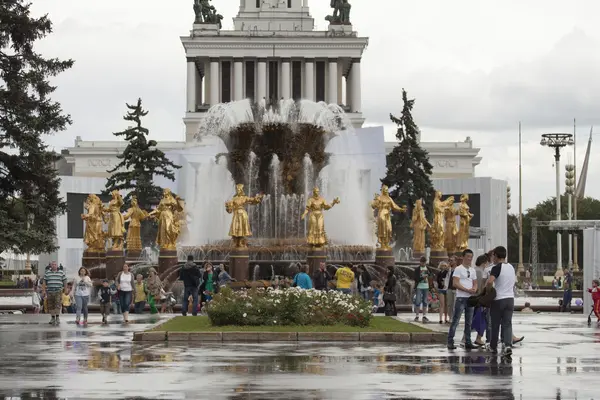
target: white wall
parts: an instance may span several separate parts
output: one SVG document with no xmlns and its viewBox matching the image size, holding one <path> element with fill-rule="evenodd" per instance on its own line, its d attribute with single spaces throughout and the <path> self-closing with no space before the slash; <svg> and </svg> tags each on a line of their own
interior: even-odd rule
<svg viewBox="0 0 600 400">
<path fill-rule="evenodd" d="M 482 177 L 478 178 L 456 179 L 432 179 L 435 188 L 445 194 L 480 193 L 481 209 L 480 221 L 481 228 L 485 229 L 487 234 L 485 240 L 480 240 L 470 239 L 469 245 L 474 251 L 480 249 L 487 251 L 499 245 L 507 247 L 507 198 L 506 194 L 507 182 L 503 180 L 499 180 L 487 177 Z"/>
<path fill-rule="evenodd" d="M 583 230 L 583 285 L 584 315 L 588 315 L 593 304 L 591 294 L 587 293 L 587 288 L 591 288 L 591 283 L 593 279 L 600 279 L 600 249 L 600 228 L 591 228 Z"/>
</svg>

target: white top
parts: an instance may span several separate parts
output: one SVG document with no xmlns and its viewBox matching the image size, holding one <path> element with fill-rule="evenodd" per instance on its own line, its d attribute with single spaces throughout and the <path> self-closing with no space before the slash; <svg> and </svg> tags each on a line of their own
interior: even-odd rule
<svg viewBox="0 0 600 400">
<path fill-rule="evenodd" d="M 75 278 L 73 286 L 73 289 L 75 296 L 79 296 L 84 297 L 90 295 L 92 286 L 92 282 L 89 276 L 84 276 L 83 278 L 79 277 Z"/>
<path fill-rule="evenodd" d="M 491 270 L 490 274 L 495 277 L 494 288 L 495 286 L 496 294 L 495 300 L 498 300 L 510 298 L 514 298 L 514 288 L 516 280 L 516 276 L 514 267 L 508 263 L 502 263 L 493 266 Z"/>
<path fill-rule="evenodd" d="M 40 307 L 41 301 L 39 293 L 35 292 L 33 292 L 32 297 L 32 303 L 33 307 Z"/>
<path fill-rule="evenodd" d="M 123 272 L 120 275 L 120 283 L 119 281 L 120 287 L 120 291 L 132 291 L 133 289 L 131 283 L 132 276 L 130 272 L 127 273 Z"/>
<path fill-rule="evenodd" d="M 459 277 L 459 282 L 464 288 L 469 289 L 474 288 L 474 283 L 477 279 L 476 272 L 473 267 L 465 267 L 464 265 L 460 265 L 455 268 L 453 278 Z M 473 294 L 461 290 L 455 287 L 456 291 L 456 297 L 459 298 L 469 297 L 473 295 Z"/>
</svg>

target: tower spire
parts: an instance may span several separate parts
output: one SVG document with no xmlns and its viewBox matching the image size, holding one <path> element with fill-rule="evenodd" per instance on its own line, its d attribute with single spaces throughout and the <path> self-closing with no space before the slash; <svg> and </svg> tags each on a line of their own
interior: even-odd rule
<svg viewBox="0 0 600 400">
<path fill-rule="evenodd" d="M 583 198 L 585 195 L 585 189 L 587 177 L 589 163 L 591 150 L 593 129 L 593 125 L 590 130 L 590 134 L 582 168 L 576 190 L 575 194 L 577 198 Z"/>
</svg>

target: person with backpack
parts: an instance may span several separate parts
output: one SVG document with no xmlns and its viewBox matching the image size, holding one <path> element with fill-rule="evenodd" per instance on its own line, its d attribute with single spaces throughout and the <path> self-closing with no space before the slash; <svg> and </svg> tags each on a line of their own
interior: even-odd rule
<svg viewBox="0 0 600 400">
<path fill-rule="evenodd" d="M 193 255 L 188 255 L 186 263 L 180 268 L 179 279 L 184 283 L 184 288 L 182 310 L 182 315 L 186 317 L 188 310 L 189 298 L 192 297 L 192 315 L 197 317 L 198 305 L 198 296 L 200 283 L 201 273 L 198 267 L 193 260 Z"/>
</svg>

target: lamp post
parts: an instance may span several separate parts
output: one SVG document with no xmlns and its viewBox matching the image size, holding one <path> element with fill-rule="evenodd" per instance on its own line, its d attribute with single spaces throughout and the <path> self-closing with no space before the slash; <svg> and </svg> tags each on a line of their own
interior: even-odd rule
<svg viewBox="0 0 600 400">
<path fill-rule="evenodd" d="M 572 145 L 574 144 L 573 135 L 569 133 L 549 133 L 547 134 L 542 134 L 542 138 L 540 142 L 540 145 L 549 147 L 554 149 L 555 153 L 554 155 L 555 159 L 556 175 L 556 220 L 560 222 L 561 218 L 560 191 L 560 152 L 561 148 Z M 562 267 L 562 261 L 561 234 L 559 230 L 557 233 L 557 267 L 556 276 L 563 276 Z"/>
<path fill-rule="evenodd" d="M 26 254 L 25 269 L 25 274 L 31 274 L 31 262 L 29 250 Z M 33 223 L 34 218 L 34 214 L 31 213 L 27 215 L 27 230 L 29 233 L 30 228 Z"/>
<path fill-rule="evenodd" d="M 566 164 L 565 167 L 565 191 L 567 195 L 568 199 L 568 208 L 567 215 L 569 221 L 573 219 L 572 197 L 573 197 L 575 186 L 575 181 L 574 176 L 575 166 L 572 164 Z M 569 232 L 568 236 L 568 240 L 569 268 L 573 267 L 573 234 Z"/>
</svg>

